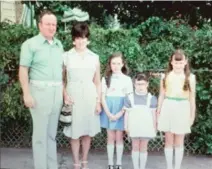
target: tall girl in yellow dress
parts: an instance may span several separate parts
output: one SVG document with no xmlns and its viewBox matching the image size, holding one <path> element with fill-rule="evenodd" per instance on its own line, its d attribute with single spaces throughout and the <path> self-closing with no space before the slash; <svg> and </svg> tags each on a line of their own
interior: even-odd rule
<svg viewBox="0 0 212 169">
<path fill-rule="evenodd" d="M 182 50 L 176 50 L 170 58 L 167 71 L 161 80 L 160 87 L 160 94 L 159 98 L 157 111 L 158 115 L 158 130 L 165 132 L 165 146 L 164 150 L 167 164 L 167 169 L 173 169 L 173 163 L 172 165 L 173 157 L 173 149 L 175 149 L 175 165 L 174 169 L 180 169 L 183 156 L 184 148 L 184 135 L 191 132 L 190 128 L 194 122 L 195 116 L 195 108 L 196 110 L 195 101 L 195 89 L 196 83 L 194 74 L 190 73 L 189 63 L 187 58 Z"/>
</svg>

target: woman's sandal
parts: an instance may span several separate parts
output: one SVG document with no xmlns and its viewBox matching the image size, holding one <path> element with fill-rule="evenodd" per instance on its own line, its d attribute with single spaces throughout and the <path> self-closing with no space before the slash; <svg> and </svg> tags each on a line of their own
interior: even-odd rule
<svg viewBox="0 0 212 169">
<path fill-rule="evenodd" d="M 87 161 L 82 161 L 81 164 L 87 164 L 89 162 Z M 88 167 L 84 168 L 86 167 L 82 167 L 81 169 L 90 169 Z"/>
<path fill-rule="evenodd" d="M 72 164 L 79 169 L 81 168 L 81 164 Z"/>
</svg>

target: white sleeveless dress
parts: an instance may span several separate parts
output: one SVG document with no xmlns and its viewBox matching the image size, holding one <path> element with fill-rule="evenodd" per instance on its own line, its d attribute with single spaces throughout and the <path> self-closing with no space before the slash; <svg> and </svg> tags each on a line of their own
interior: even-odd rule
<svg viewBox="0 0 212 169">
<path fill-rule="evenodd" d="M 96 135 L 96 134 L 100 132 L 100 120 L 99 115 L 95 114 L 97 96 L 97 92 L 95 84 L 93 82 L 94 74 L 95 76 L 96 66 L 99 61 L 99 56 L 89 50 L 87 50 L 86 54 L 83 59 L 79 55 L 74 48 L 69 51 L 64 53 L 64 65 L 66 66 L 67 74 L 67 85 L 66 89 L 68 93 L 74 101 L 72 116 L 72 122 L 71 126 L 65 127 L 63 131 L 66 136 L 73 139 L 77 139 L 82 136 L 86 136 L 87 135 L 92 137 Z"/>
</svg>

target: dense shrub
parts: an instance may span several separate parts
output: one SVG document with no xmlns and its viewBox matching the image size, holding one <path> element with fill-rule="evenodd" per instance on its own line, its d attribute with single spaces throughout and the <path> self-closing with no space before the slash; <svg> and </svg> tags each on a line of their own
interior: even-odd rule
<svg viewBox="0 0 212 169">
<path fill-rule="evenodd" d="M 91 41 L 89 48 L 99 55 L 102 67 L 102 74 L 104 71 L 106 61 L 109 55 L 116 51 L 122 51 L 124 54 L 131 71 L 130 75 L 134 75 L 135 72 L 140 71 L 145 71 L 156 72 L 161 71 L 166 67 L 168 58 L 176 48 L 181 48 L 185 50 L 190 60 L 192 70 L 197 76 L 197 117 L 194 125 L 192 129 L 192 133 L 188 138 L 192 140 L 194 147 L 200 149 L 203 154 L 212 154 L 212 84 L 212 77 L 211 73 L 212 67 L 212 27 L 206 24 L 202 28 L 197 30 L 192 28 L 181 20 L 176 20 L 164 21 L 156 17 L 152 17 L 135 28 L 130 30 L 122 29 L 115 31 L 91 26 Z M 29 112 L 23 105 L 20 86 L 17 80 L 20 46 L 25 40 L 37 34 L 37 30 L 24 28 L 20 25 L 9 25 L 5 23 L 0 23 L 0 75 L 1 95 L 0 99 L 1 109 L 1 127 L 4 128 L 8 121 L 12 121 L 12 119 L 19 120 L 23 123 L 29 120 Z M 69 50 L 72 46 L 71 34 L 68 32 L 58 32 L 57 37 L 62 41 L 65 50 Z M 158 93 L 158 78 L 152 79 L 151 89 L 154 93 Z"/>
</svg>

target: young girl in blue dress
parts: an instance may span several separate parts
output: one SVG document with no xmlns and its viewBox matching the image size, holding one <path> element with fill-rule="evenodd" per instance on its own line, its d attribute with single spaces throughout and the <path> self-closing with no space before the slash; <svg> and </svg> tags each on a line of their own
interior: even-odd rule
<svg viewBox="0 0 212 169">
<path fill-rule="evenodd" d="M 103 110 L 100 115 L 101 127 L 107 129 L 107 142 L 108 164 L 108 169 L 122 169 L 122 164 L 123 144 L 124 119 L 124 114 L 125 112 L 123 108 L 124 104 L 124 99 L 126 95 L 133 92 L 133 86 L 131 78 L 127 75 L 128 71 L 125 60 L 124 62 L 122 53 L 118 52 L 113 54 L 109 57 L 108 63 L 106 68 L 105 77 L 102 78 L 102 102 Z M 114 150 L 116 146 L 116 152 L 117 158 L 116 165 L 115 167 L 113 162 Z"/>
</svg>

